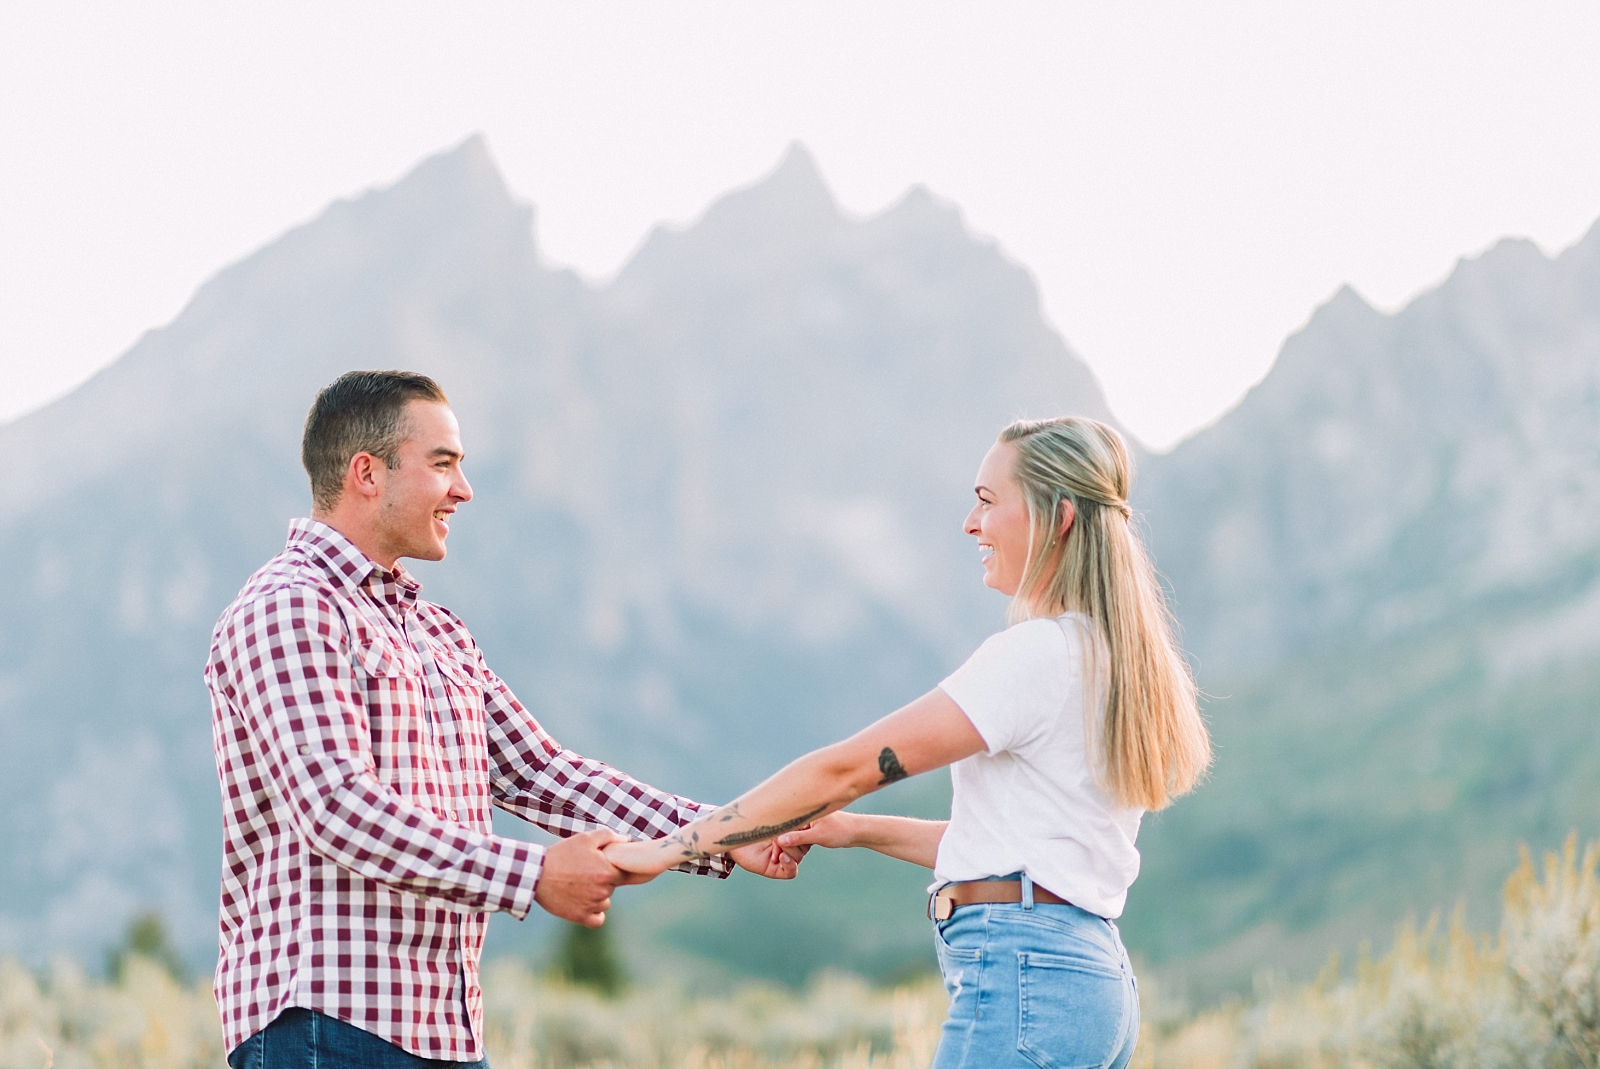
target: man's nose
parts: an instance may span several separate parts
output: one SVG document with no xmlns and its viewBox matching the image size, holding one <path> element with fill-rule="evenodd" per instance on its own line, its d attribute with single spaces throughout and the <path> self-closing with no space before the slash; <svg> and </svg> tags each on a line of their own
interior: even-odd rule
<svg viewBox="0 0 1600 1069">
<path fill-rule="evenodd" d="M 457 500 L 464 503 L 473 497 L 473 492 L 470 484 L 463 473 L 458 473 L 457 479 L 452 487 L 452 496 Z"/>
</svg>

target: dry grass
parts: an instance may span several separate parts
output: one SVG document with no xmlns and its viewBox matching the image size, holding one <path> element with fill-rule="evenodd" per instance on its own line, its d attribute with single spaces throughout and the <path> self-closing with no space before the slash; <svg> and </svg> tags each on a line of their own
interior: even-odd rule
<svg viewBox="0 0 1600 1069">
<path fill-rule="evenodd" d="M 1164 1069 L 1600 1069 L 1600 841 L 1579 855 L 1575 836 L 1539 870 L 1527 855 L 1506 884 L 1503 924 L 1497 937 L 1468 933 L 1460 923 L 1403 926 L 1386 958 L 1360 962 L 1348 978 L 1333 963 L 1315 983 L 1189 1017 L 1146 1025 L 1134 1065 Z M 887 991 L 843 975 L 822 976 L 801 993 L 755 984 L 722 998 L 697 997 L 668 985 L 638 988 L 615 1000 L 547 979 L 504 960 L 488 968 L 484 982 L 490 1061 L 500 1069 L 925 1069 L 931 1059 L 946 1004 L 941 986 L 932 981 Z M 117 984 L 94 980 L 66 960 L 37 976 L 13 961 L 0 962 L 0 1069 L 183 1069 L 224 1064 L 215 1011 L 206 985 L 180 986 L 154 963 L 134 957 Z"/>
<path fill-rule="evenodd" d="M 584 989 L 549 983 L 516 964 L 498 963 L 485 976 L 487 1040 L 494 1069 L 577 1069 L 581 1066 L 652 1069 L 925 1069 L 931 1059 L 946 1006 L 943 988 L 936 980 L 891 991 L 872 987 L 846 974 L 821 977 L 800 994 L 764 985 L 750 985 L 725 998 L 693 998 L 667 985 L 637 989 L 611 1001 Z"/>
<path fill-rule="evenodd" d="M 1546 856 L 1541 874 L 1527 854 L 1506 883 L 1502 925 L 1497 937 L 1466 932 L 1458 916 L 1441 932 L 1437 917 L 1419 930 L 1413 923 L 1400 927 L 1392 951 L 1383 960 L 1360 962 L 1351 978 L 1341 979 L 1334 962 L 1314 984 L 1246 1005 L 1235 1006 L 1145 1034 L 1144 1057 L 1166 1069 L 1600 1069 L 1600 842 L 1590 844 L 1580 858 L 1575 834 L 1560 853 Z"/>
<path fill-rule="evenodd" d="M 487 1041 L 494 1069 L 667 1069 L 923 1069 L 931 1059 L 946 1003 L 937 981 L 886 991 L 845 975 L 822 976 L 802 993 L 752 984 L 725 998 L 693 997 L 668 985 L 637 989 L 616 1000 L 536 975 L 525 966 L 503 961 L 490 966 L 485 977 Z M 0 1069 L 194 1069 L 224 1065 L 220 1031 L 208 984 L 181 987 L 161 968 L 137 956 L 130 959 L 119 984 L 95 980 L 65 959 L 38 976 L 13 961 L 0 962 Z"/>
<path fill-rule="evenodd" d="M 61 960 L 39 977 L 12 961 L 0 961 L 0 1066 L 4 1069 L 90 1069 L 214 1067 L 224 1064 L 219 1023 L 209 991 L 205 986 L 181 987 L 160 967 L 139 957 L 128 960 L 121 983 L 112 985 L 90 978 L 71 961 Z"/>
</svg>

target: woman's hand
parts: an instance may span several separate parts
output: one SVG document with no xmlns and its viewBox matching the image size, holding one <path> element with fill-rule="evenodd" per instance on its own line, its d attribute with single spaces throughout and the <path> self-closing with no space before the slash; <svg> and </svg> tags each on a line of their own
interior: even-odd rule
<svg viewBox="0 0 1600 1069">
<path fill-rule="evenodd" d="M 814 845 L 832 848 L 865 847 L 898 859 L 931 868 L 936 864 L 938 849 L 948 822 L 888 815 L 852 813 L 840 810 L 814 821 L 806 827 L 780 835 L 777 842 L 786 851 L 804 850 Z"/>
<path fill-rule="evenodd" d="M 679 852 L 670 848 L 670 839 L 637 841 L 631 840 L 614 842 L 602 849 L 606 860 L 622 871 L 649 879 L 681 862 L 682 858 L 674 855 Z"/>
<path fill-rule="evenodd" d="M 727 855 L 743 869 L 771 879 L 787 880 L 797 877 L 799 864 L 806 851 L 806 847 L 782 849 L 774 839 L 733 849 Z"/>
<path fill-rule="evenodd" d="M 857 814 L 839 810 L 812 822 L 803 828 L 779 836 L 775 843 L 785 851 L 805 850 L 814 845 L 826 848 L 845 848 L 857 846 L 860 820 Z"/>
</svg>

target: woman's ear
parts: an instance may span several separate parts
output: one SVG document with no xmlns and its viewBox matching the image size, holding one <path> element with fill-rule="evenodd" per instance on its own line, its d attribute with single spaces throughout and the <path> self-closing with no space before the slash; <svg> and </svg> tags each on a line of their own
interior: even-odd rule
<svg viewBox="0 0 1600 1069">
<path fill-rule="evenodd" d="M 1060 533 L 1063 540 L 1069 532 L 1075 519 L 1075 508 L 1073 502 L 1069 499 L 1063 499 L 1061 503 L 1061 514 Z"/>
</svg>

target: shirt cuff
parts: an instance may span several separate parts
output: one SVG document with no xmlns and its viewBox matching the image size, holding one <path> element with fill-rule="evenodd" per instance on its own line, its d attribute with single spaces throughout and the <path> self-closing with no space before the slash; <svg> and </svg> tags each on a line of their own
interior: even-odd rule
<svg viewBox="0 0 1600 1069">
<path fill-rule="evenodd" d="M 686 872 L 694 875 L 711 876 L 721 879 L 729 878 L 736 865 L 727 854 L 719 854 L 674 866 L 670 871 Z M 689 813 L 684 825 L 715 812 L 723 806 L 686 800 Z"/>
<path fill-rule="evenodd" d="M 518 920 L 524 920 L 535 904 L 536 885 L 542 874 L 545 847 L 534 843 L 518 842 L 513 855 L 513 862 L 518 871 L 508 902 L 503 906 L 504 910 Z"/>
<path fill-rule="evenodd" d="M 727 854 L 719 854 L 674 866 L 670 871 L 684 872 L 696 875 L 710 876 L 725 880 L 735 868 L 735 864 Z"/>
</svg>

